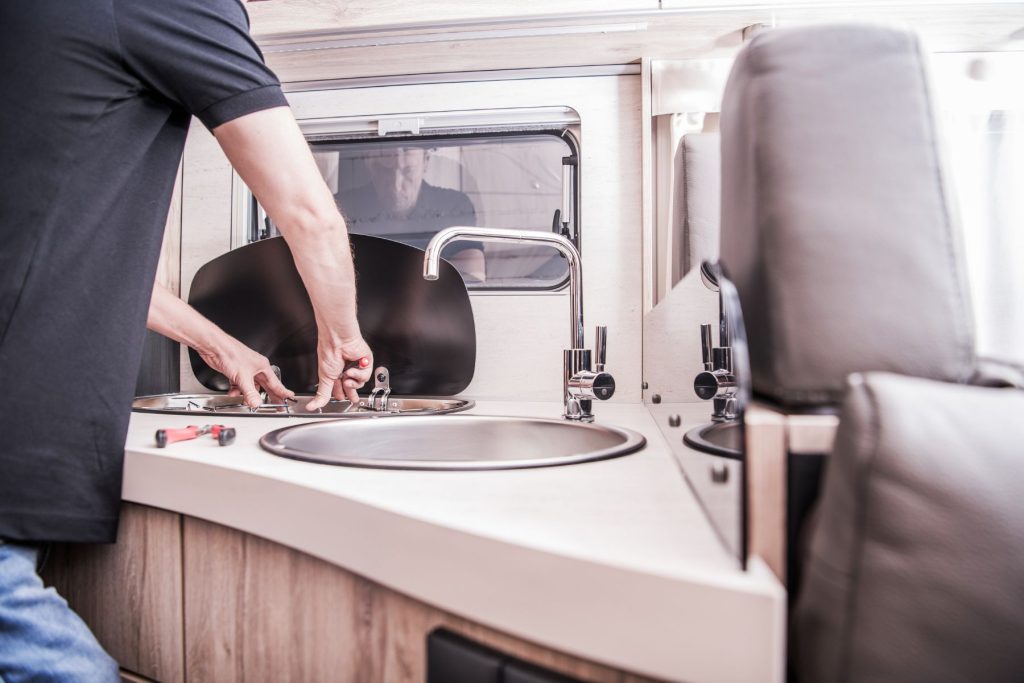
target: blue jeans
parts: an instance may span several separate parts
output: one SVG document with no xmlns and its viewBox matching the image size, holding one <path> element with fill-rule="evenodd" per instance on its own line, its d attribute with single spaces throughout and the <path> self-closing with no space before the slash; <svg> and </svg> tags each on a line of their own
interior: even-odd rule
<svg viewBox="0 0 1024 683">
<path fill-rule="evenodd" d="M 118 665 L 101 647 L 87 626 L 68 606 L 65 600 L 52 588 L 45 588 L 37 572 L 38 546 L 0 541 L 0 683 L 47 682 L 117 683 L 120 679 Z"/>
</svg>

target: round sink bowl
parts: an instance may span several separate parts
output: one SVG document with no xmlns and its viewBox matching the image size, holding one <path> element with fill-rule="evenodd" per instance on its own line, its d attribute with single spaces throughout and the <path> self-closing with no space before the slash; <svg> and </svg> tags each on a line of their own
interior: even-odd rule
<svg viewBox="0 0 1024 683">
<path fill-rule="evenodd" d="M 260 439 L 260 446 L 275 455 L 317 463 L 372 468 L 434 470 L 479 470 L 529 468 L 571 464 L 617 457 L 637 451 L 645 445 L 645 437 L 635 432 L 615 427 L 547 419 L 466 415 L 451 415 L 441 417 L 413 416 L 400 420 L 333 421 L 303 424 L 272 431 Z"/>
<path fill-rule="evenodd" d="M 725 422 L 714 422 L 695 427 L 684 434 L 683 441 L 690 447 L 710 454 L 739 460 L 743 459 L 743 425 L 740 420 Z"/>
<path fill-rule="evenodd" d="M 299 395 L 295 403 L 265 404 L 254 410 L 249 409 L 240 397 L 228 396 L 224 394 L 181 393 L 138 397 L 132 402 L 133 411 L 165 414 L 214 413 L 235 416 L 270 417 L 292 417 L 357 418 L 416 415 L 437 415 L 461 411 L 473 407 L 474 403 L 468 400 L 448 398 L 410 397 L 390 397 L 387 402 L 386 410 L 372 410 L 367 398 L 361 398 L 358 404 L 354 405 L 348 400 L 332 400 L 318 411 L 308 411 L 303 407 L 312 399 L 312 395 Z"/>
</svg>

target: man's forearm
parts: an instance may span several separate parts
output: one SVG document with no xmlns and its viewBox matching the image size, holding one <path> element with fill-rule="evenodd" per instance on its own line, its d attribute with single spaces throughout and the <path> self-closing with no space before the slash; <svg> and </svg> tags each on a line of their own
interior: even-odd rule
<svg viewBox="0 0 1024 683">
<path fill-rule="evenodd" d="M 213 353 L 222 337 L 227 335 L 222 330 L 168 290 L 158 283 L 154 288 L 146 326 L 151 330 L 197 350 L 201 354 Z"/>
<path fill-rule="evenodd" d="M 321 332 L 339 339 L 360 337 L 356 316 L 354 271 L 347 230 L 330 192 L 323 180 L 303 136 L 289 109 L 280 108 L 258 112 L 217 128 L 214 133 L 234 166 L 278 227 L 289 245 L 299 273 L 309 293 Z M 336 340 L 323 339 L 322 343 Z"/>
<path fill-rule="evenodd" d="M 343 220 L 339 214 L 335 219 L 328 220 L 318 229 L 310 229 L 305 226 L 279 226 L 293 256 L 295 264 L 310 297 L 320 333 L 320 343 L 338 347 L 345 341 L 361 336 L 356 315 L 355 275 L 348 233 Z"/>
<path fill-rule="evenodd" d="M 263 389 L 278 400 L 293 396 L 276 375 L 268 359 L 231 336 L 162 286 L 157 284 L 154 289 L 147 322 L 148 328 L 196 350 L 209 366 L 226 377 L 231 387 L 229 394 L 241 395 L 249 407 L 256 408 L 264 401 L 258 390 Z"/>
<path fill-rule="evenodd" d="M 278 226 L 287 242 L 312 304 L 318 328 L 318 387 L 316 397 L 306 405 L 309 410 L 321 408 L 331 398 L 358 401 L 357 389 L 369 379 L 373 352 L 362 338 L 356 314 L 355 276 L 347 229 L 295 119 L 289 108 L 275 108 L 251 113 L 217 127 L 213 132 L 223 150 L 263 207 Z"/>
</svg>

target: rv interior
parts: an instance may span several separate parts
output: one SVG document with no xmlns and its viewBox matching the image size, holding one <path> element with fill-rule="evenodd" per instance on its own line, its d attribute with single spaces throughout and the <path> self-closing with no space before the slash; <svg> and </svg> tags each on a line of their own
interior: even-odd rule
<svg viewBox="0 0 1024 683">
<path fill-rule="evenodd" d="M 225 393 L 229 383 L 191 350 L 149 333 L 125 450 L 122 522 L 116 546 L 57 545 L 43 571 L 133 681 L 347 681 L 428 683 L 1020 681 L 1024 675 L 1024 147 L 1024 3 L 990 1 L 541 0 L 413 3 L 390 0 L 261 0 L 246 3 L 253 37 L 277 78 L 352 235 L 361 325 L 376 358 L 373 376 L 356 402 L 336 401 L 313 413 L 269 398 L 255 411 Z M 316 391 L 316 324 L 280 232 L 203 125 L 191 125 L 168 216 L 157 281 L 278 366 L 283 382 L 303 395 Z M 158 444 L 153 434 L 211 423 L 234 435 Z"/>
</svg>

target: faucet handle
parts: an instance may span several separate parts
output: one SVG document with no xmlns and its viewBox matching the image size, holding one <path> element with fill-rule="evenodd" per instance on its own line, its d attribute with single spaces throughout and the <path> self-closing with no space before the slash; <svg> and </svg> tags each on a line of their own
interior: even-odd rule
<svg viewBox="0 0 1024 683">
<path fill-rule="evenodd" d="M 595 370 L 599 373 L 604 371 L 606 362 L 607 342 L 607 326 L 596 326 L 595 331 Z"/>
<path fill-rule="evenodd" d="M 710 371 L 713 369 L 712 356 L 712 349 L 713 345 L 712 338 L 712 326 L 709 324 L 701 324 L 700 328 L 701 342 L 702 360 L 705 371 Z"/>
</svg>

